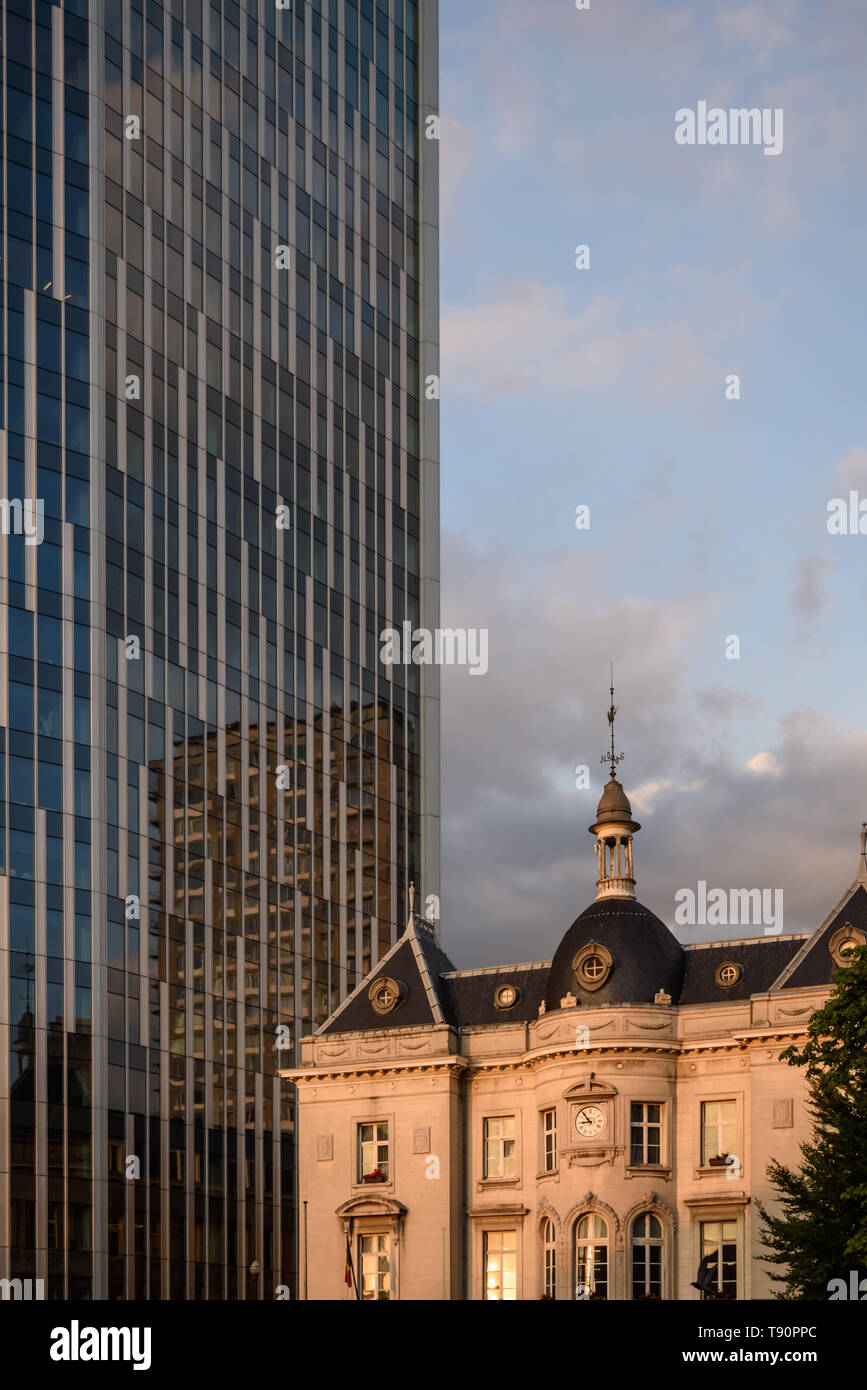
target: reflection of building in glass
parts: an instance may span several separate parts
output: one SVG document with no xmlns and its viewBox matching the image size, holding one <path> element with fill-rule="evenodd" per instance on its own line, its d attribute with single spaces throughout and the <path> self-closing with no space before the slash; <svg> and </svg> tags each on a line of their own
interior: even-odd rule
<svg viewBox="0 0 867 1390">
<path fill-rule="evenodd" d="M 4 14 L 6 216 L 0 265 L 3 293 L 0 494 L 44 500 L 44 539 L 36 546 L 12 530 L 0 537 L 0 979 L 10 1023 L 0 1027 L 0 1228 L 0 1276 L 45 1277 L 47 1298 L 267 1298 L 295 1283 L 294 1099 L 277 1074 L 301 1027 L 319 1023 L 391 946 L 411 878 L 438 890 L 436 672 L 380 667 L 378 634 L 385 626 L 436 622 L 437 428 L 422 382 L 436 370 L 436 145 L 424 140 L 423 108 L 436 110 L 436 9 L 407 0 L 293 0 L 291 11 L 258 1 L 20 0 Z"/>
</svg>

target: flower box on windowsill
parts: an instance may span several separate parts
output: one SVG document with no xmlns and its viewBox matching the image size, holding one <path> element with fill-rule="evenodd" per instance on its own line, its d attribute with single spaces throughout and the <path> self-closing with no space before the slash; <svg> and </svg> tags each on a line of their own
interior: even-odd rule
<svg viewBox="0 0 867 1390">
<path fill-rule="evenodd" d="M 380 1183 L 387 1181 L 386 1174 L 377 1169 L 370 1173 L 362 1176 L 362 1180 L 363 1184 Z"/>
<path fill-rule="evenodd" d="M 721 1154 L 710 1158 L 707 1162 L 707 1166 L 712 1167 L 726 1167 L 727 1165 L 729 1155 L 725 1154 Z"/>
</svg>

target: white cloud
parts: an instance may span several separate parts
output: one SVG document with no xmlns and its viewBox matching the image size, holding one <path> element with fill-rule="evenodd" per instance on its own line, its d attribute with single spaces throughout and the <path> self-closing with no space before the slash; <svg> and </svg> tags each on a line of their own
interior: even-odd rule
<svg viewBox="0 0 867 1390">
<path fill-rule="evenodd" d="M 781 777 L 782 769 L 773 752 L 765 751 L 754 755 L 746 764 L 747 769 L 758 776 L 764 776 Z"/>
<path fill-rule="evenodd" d="M 461 211 L 467 182 L 476 164 L 476 133 L 473 127 L 448 114 L 442 114 L 440 121 L 440 231 L 453 237 L 459 232 L 461 225 Z"/>
<path fill-rule="evenodd" d="M 837 463 L 834 470 L 834 487 L 847 499 L 849 490 L 859 490 L 867 495 L 867 447 L 854 447 L 845 454 Z"/>
<path fill-rule="evenodd" d="M 715 26 L 719 35 L 730 42 L 748 45 L 756 63 L 765 63 L 778 48 L 791 45 L 795 40 L 794 26 L 803 16 L 802 5 L 785 0 L 785 7 L 776 5 L 770 0 L 763 0 L 763 4 L 747 3 L 735 9 L 728 2 L 716 11 Z"/>
<path fill-rule="evenodd" d="M 611 387 L 628 376 L 639 394 L 666 395 L 706 375 L 711 369 L 706 347 L 686 316 L 650 326 L 629 322 L 626 307 L 611 297 L 598 295 L 583 307 L 573 307 L 566 291 L 526 278 L 501 282 L 487 299 L 469 306 L 445 308 L 441 328 L 442 375 L 454 389 L 490 399 L 529 393 L 574 393 Z"/>
<path fill-rule="evenodd" d="M 698 778 L 685 782 L 670 778 L 661 778 L 649 781 L 631 790 L 627 787 L 627 794 L 634 811 L 644 814 L 652 813 L 660 799 L 670 798 L 673 794 L 689 794 L 703 790 L 707 779 Z"/>
</svg>

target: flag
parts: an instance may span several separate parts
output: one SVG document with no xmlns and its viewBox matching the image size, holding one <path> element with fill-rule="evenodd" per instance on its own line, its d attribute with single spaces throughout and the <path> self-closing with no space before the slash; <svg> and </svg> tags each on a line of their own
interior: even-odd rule
<svg viewBox="0 0 867 1390">
<path fill-rule="evenodd" d="M 357 1300 L 359 1295 L 352 1259 L 350 1239 L 347 1234 L 346 1241 L 346 1256 L 345 1273 L 344 1277 L 347 1287 L 351 1287 L 355 1283 L 355 1296 Z"/>
</svg>

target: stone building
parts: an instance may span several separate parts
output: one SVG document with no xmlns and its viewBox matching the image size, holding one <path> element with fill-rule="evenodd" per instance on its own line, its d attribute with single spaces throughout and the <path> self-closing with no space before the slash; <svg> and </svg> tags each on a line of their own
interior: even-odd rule
<svg viewBox="0 0 867 1390">
<path fill-rule="evenodd" d="M 615 771 L 613 766 L 592 827 L 599 863 L 597 899 L 570 925 L 550 960 L 458 971 L 440 947 L 434 927 L 411 911 L 404 935 L 316 1034 L 301 1041 L 301 1066 L 281 1073 L 298 1087 L 299 1198 L 307 1219 L 302 1235 L 300 1296 L 312 1299 L 630 1299 L 769 1298 L 773 1289 L 761 1252 L 755 1199 L 773 1201 L 765 1170 L 771 1157 L 794 1166 L 809 1128 L 802 1071 L 778 1059 L 785 1046 L 803 1041 L 809 1017 L 828 997 L 835 973 L 867 938 L 867 859 L 864 830 L 856 880 L 812 935 L 765 935 L 684 946 L 655 914 L 636 900 L 633 837 L 639 828 Z"/>
</svg>

